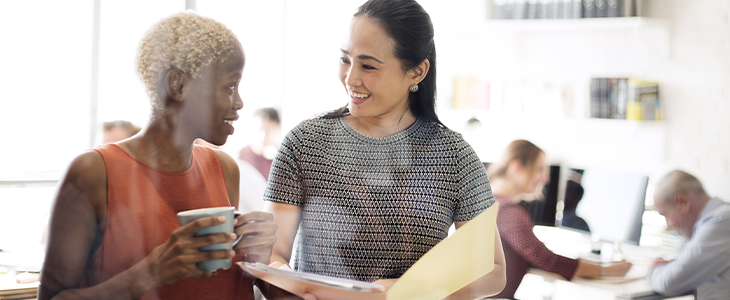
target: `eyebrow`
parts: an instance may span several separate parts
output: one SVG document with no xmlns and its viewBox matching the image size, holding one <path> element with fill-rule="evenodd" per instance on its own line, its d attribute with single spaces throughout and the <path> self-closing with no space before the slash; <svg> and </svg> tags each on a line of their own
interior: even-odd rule
<svg viewBox="0 0 730 300">
<path fill-rule="evenodd" d="M 356 57 L 364 60 L 371 59 L 369 60 L 374 60 L 382 64 L 383 64 L 383 62 L 376 58 L 372 56 L 366 55 L 360 55 Z M 351 54 L 347 51 L 343 49 L 341 49 L 342 52 L 347 55 L 349 55 Z"/>
</svg>

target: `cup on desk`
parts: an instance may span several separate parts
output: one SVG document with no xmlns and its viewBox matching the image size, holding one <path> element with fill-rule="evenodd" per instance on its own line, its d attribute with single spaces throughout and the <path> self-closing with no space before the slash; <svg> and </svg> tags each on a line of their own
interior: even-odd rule
<svg viewBox="0 0 730 300">
<path fill-rule="evenodd" d="M 196 237 L 210 234 L 221 233 L 234 233 L 233 219 L 242 213 L 235 211 L 235 207 L 213 207 L 211 208 L 204 208 L 185 211 L 177 213 L 179 225 L 183 226 L 195 220 L 203 217 L 222 216 L 226 217 L 225 223 L 215 226 L 206 227 L 199 230 L 193 235 Z M 227 269 L 231 267 L 232 263 L 232 259 L 218 259 L 195 263 L 197 268 L 213 272 L 219 269 Z M 222 250 L 229 250 L 241 240 L 242 235 L 238 235 L 237 239 L 234 242 L 213 244 L 197 248 L 201 251 Z"/>
</svg>

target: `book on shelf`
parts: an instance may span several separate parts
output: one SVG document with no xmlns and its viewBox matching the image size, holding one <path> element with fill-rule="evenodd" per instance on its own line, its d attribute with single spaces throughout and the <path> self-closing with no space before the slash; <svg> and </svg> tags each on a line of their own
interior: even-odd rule
<svg viewBox="0 0 730 300">
<path fill-rule="evenodd" d="M 607 17 L 607 0 L 595 0 L 594 2 L 595 16 L 596 18 L 600 18 Z"/>
<path fill-rule="evenodd" d="M 488 17 L 498 19 L 560 19 L 618 17 L 628 17 L 641 16 L 642 12 L 642 0 L 492 0 L 488 5 Z"/>
<path fill-rule="evenodd" d="M 626 78 L 592 78 L 590 85 L 590 118 L 597 118 L 619 119 L 634 120 L 661 120 L 661 109 L 659 95 L 658 83 Z"/>
</svg>

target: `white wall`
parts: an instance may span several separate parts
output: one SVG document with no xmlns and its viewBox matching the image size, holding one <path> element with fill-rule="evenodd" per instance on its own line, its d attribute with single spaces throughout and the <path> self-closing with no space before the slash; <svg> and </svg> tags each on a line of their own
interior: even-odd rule
<svg viewBox="0 0 730 300">
<path fill-rule="evenodd" d="M 719 0 L 684 1 L 676 0 L 644 0 L 644 15 L 656 21 L 646 26 L 606 26 L 602 29 L 565 28 L 532 30 L 509 25 L 496 28 L 489 25 L 468 26 L 469 20 L 445 18 L 459 14 L 456 9 L 474 17 L 473 8 L 483 1 L 463 0 L 437 11 L 431 11 L 437 31 L 437 45 L 439 62 L 439 113 L 448 126 L 464 133 L 484 161 L 495 161 L 508 142 L 517 138 L 526 138 L 541 146 L 551 158 L 573 166 L 607 168 L 651 176 L 650 186 L 670 169 L 681 168 L 698 176 L 710 194 L 730 200 L 730 108 L 730 2 Z M 487 79 L 502 78 L 523 78 L 556 82 L 586 83 L 589 77 L 635 77 L 660 83 L 660 95 L 665 111 L 665 122 L 642 122 L 573 118 L 564 118 L 554 111 L 517 114 L 450 110 L 451 80 L 456 75 L 468 75 Z M 469 130 L 463 124 L 474 114 L 485 124 L 481 129 Z"/>
</svg>

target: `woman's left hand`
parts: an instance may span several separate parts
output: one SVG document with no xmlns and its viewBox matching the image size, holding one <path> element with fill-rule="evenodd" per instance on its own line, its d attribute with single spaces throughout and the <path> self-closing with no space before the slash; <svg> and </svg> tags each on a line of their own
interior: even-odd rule
<svg viewBox="0 0 730 300">
<path fill-rule="evenodd" d="M 381 279 L 376 281 L 372 283 L 377 284 L 384 286 L 386 292 L 387 291 L 399 280 L 397 279 Z"/>
<path fill-rule="evenodd" d="M 234 222 L 234 232 L 238 235 L 242 235 L 241 240 L 234 246 L 234 250 L 238 253 L 246 254 L 248 262 L 259 262 L 269 265 L 273 248 L 277 238 L 275 235 L 277 227 L 273 220 L 273 214 L 259 211 L 253 211 L 248 213 L 238 216 Z"/>
</svg>

